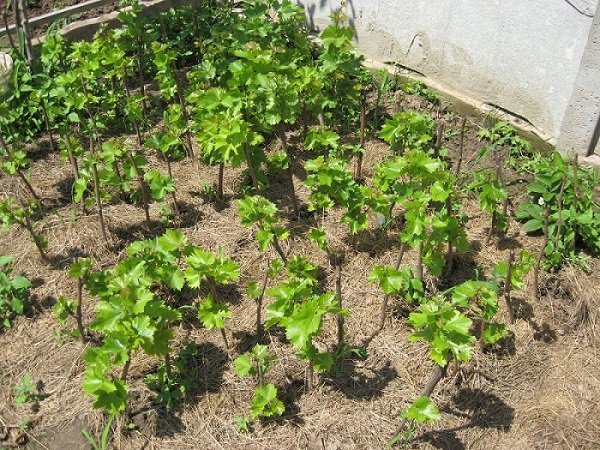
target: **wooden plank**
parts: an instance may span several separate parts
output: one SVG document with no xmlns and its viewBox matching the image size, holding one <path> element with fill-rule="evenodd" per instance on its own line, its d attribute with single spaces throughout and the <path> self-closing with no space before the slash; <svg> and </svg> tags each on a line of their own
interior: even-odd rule
<svg viewBox="0 0 600 450">
<path fill-rule="evenodd" d="M 53 22 L 64 17 L 68 17 L 106 5 L 115 3 L 118 0 L 89 0 L 82 3 L 64 8 L 56 11 L 54 11 L 29 19 L 29 26 L 38 26 Z M 15 28 L 14 24 L 8 26 L 8 30 L 3 26 L 0 30 L 0 36 L 6 35 L 8 31 L 13 32 Z"/>
</svg>

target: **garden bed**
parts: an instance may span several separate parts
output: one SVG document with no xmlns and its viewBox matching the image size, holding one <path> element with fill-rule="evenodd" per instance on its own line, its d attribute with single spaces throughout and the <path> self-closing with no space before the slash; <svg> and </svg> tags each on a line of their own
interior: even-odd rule
<svg viewBox="0 0 600 450">
<path fill-rule="evenodd" d="M 218 331 L 203 328 L 193 311 L 174 326 L 173 358 L 183 354 L 193 390 L 172 410 L 156 403 L 156 394 L 144 382 L 145 376 L 156 372 L 160 359 L 137 352 L 127 378 L 130 396 L 127 411 L 116 419 L 111 441 L 115 448 L 180 449 L 382 449 L 401 423 L 400 416 L 422 390 L 434 366 L 425 343 L 408 341 L 413 329 L 406 320 L 416 306 L 392 298 L 384 329 L 368 343 L 364 360 L 350 353 L 339 359 L 331 372 L 317 376 L 313 390 L 307 390 L 306 366 L 277 327 L 259 338 L 255 333 L 256 305 L 244 290 L 251 280 L 262 280 L 266 268 L 265 253 L 260 251 L 252 230 L 241 225 L 237 202 L 250 182 L 243 168 L 225 168 L 222 201 L 214 198 L 219 167 L 196 163 L 190 158 L 171 163 L 180 214 L 179 222 L 161 223 L 159 204 L 150 204 L 148 225 L 143 207 L 115 198 L 102 207 L 110 242 L 105 245 L 92 207 L 85 216 L 72 202 L 73 172 L 43 134 L 28 144 L 32 185 L 40 195 L 44 209 L 36 228 L 49 242 L 47 263 L 43 262 L 26 232 L 14 226 L 0 236 L 0 255 L 13 254 L 15 271 L 32 280 L 29 312 L 12 320 L 12 328 L 0 332 L 0 447 L 54 448 L 87 448 L 79 430 L 84 429 L 99 437 L 107 417 L 82 390 L 86 365 L 82 357 L 87 350 L 102 343 L 102 335 L 93 332 L 85 345 L 64 333 L 52 310 L 60 297 L 77 298 L 77 284 L 67 269 L 78 257 L 94 257 L 96 269 L 109 269 L 127 257 L 126 248 L 131 242 L 158 237 L 175 224 L 191 243 L 216 253 L 220 251 L 239 265 L 240 281 L 219 288 L 219 293 L 232 311 L 226 327 L 233 358 L 249 350 L 259 341 L 277 358 L 268 374 L 286 408 L 282 416 L 255 422 L 249 433 L 239 432 L 234 418 L 246 414 L 253 395 L 254 380 L 236 376 Z M 591 257 L 588 274 L 570 264 L 553 273 L 541 271 L 538 301 L 530 273 L 512 299 L 516 320 L 503 340 L 481 352 L 476 349 L 470 362 L 449 365 L 448 372 L 431 397 L 443 415 L 439 422 L 418 429 L 408 448 L 478 449 L 503 448 L 595 448 L 600 440 L 597 397 L 600 391 L 596 375 L 600 367 L 595 326 L 600 296 L 600 260 Z M 346 343 L 360 349 L 376 329 L 383 293 L 366 280 L 375 265 L 393 266 L 400 248 L 401 220 L 378 229 L 376 214 L 369 212 L 370 226 L 351 239 L 342 218 L 343 208 L 335 207 L 325 217 L 330 247 L 344 254 L 341 289 L 343 305 L 350 313 L 345 319 Z M 367 123 L 380 122 L 402 111 L 413 110 L 428 114 L 446 125 L 442 140 L 449 166 L 454 168 L 462 152 L 462 173 L 468 175 L 494 162 L 489 158 L 477 159 L 486 142 L 479 137 L 481 127 L 472 120 L 465 121 L 419 85 L 405 86 L 391 82 L 378 101 L 376 88 L 368 96 Z M 326 255 L 307 236 L 316 219 L 305 209 L 311 202 L 304 163 L 317 155 L 306 148 L 301 125 L 286 131 L 296 195 L 302 208 L 299 218 L 294 212 L 284 171 L 269 174 L 269 185 L 257 192 L 278 205 L 280 222 L 291 234 L 281 245 L 287 255 L 302 255 L 318 267 L 321 290 L 336 291 L 336 274 Z M 465 227 L 470 247 L 464 254 L 456 254 L 451 274 L 443 277 L 425 277 L 429 294 L 480 276 L 489 279 L 493 265 L 507 259 L 511 249 L 539 253 L 544 237 L 526 234 L 522 225 L 510 215 L 507 234 L 493 232 L 488 242 L 490 215 L 482 210 L 475 195 L 466 193 L 461 199 L 461 212 L 468 217 Z M 363 185 L 372 186 L 375 166 L 390 157 L 390 146 L 378 138 L 378 129 L 369 133 L 364 146 Z M 504 168 L 505 181 L 511 201 L 510 213 L 530 199 L 526 190 L 532 175 Z M 40 399 L 34 406 L 14 404 L 14 388 L 28 372 L 38 384 Z M 139 146 L 133 131 L 111 130 L 148 159 L 147 167 L 167 173 L 166 162 L 154 152 Z M 327 316 L 317 346 L 332 350 L 336 341 L 336 319 Z M 24 191 L 17 177 L 1 177 L 0 192 L 13 194 Z M 159 111 L 143 133 L 146 138 L 160 132 L 166 125 L 160 119 L 162 103 L 155 99 Z M 95 298 L 84 295 L 83 322 L 88 325 L 95 317 Z M 269 157 L 281 150 L 281 144 L 268 133 L 263 147 Z M 401 267 L 415 267 L 417 251 L 407 250 Z M 193 304 L 199 293 L 188 289 L 177 300 Z M 156 83 L 146 85 L 147 95 L 158 100 L 161 94 Z M 356 142 L 356 133 L 346 128 L 341 141 Z M 501 303 L 498 320 L 508 323 L 507 311 Z M 509 160 L 507 147 L 499 147 L 499 154 Z M 193 150 L 197 156 L 202 150 L 194 139 Z M 518 168 L 526 160 L 516 159 L 513 163 Z"/>
</svg>

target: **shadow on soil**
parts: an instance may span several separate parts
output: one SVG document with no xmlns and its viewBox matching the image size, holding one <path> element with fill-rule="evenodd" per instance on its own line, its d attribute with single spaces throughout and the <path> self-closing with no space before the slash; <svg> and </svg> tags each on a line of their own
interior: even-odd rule
<svg viewBox="0 0 600 450">
<path fill-rule="evenodd" d="M 530 325 L 533 330 L 533 336 L 534 340 L 549 343 L 554 342 L 557 338 L 556 331 L 552 329 L 548 323 L 539 324 L 535 319 L 535 315 L 533 307 L 530 303 L 521 298 L 512 298 L 511 301 L 512 306 L 515 313 L 515 318 L 524 320 Z"/>
<path fill-rule="evenodd" d="M 452 399 L 450 408 L 440 408 L 448 413 L 467 418 L 468 422 L 463 425 L 451 429 L 429 431 L 417 437 L 415 441 L 426 442 L 435 447 L 441 449 L 461 450 L 467 448 L 456 433 L 473 428 L 492 429 L 502 432 L 508 432 L 514 420 L 515 414 L 514 409 L 497 396 L 479 389 L 464 388 L 459 390 Z"/>
<path fill-rule="evenodd" d="M 299 415 L 300 409 L 298 401 L 305 392 L 305 386 L 303 380 L 295 379 L 290 383 L 283 387 L 279 388 L 279 399 L 285 404 L 285 411 L 283 415 L 273 420 L 278 424 L 291 423 L 296 426 L 300 426 L 304 424 L 304 419 Z"/>
<path fill-rule="evenodd" d="M 327 383 L 334 387 L 347 397 L 352 399 L 369 400 L 383 395 L 383 391 L 389 383 L 398 376 L 397 371 L 391 366 L 388 360 L 383 367 L 375 368 L 360 366 L 361 361 L 350 358 L 345 358 L 338 363 L 338 366 L 333 368 L 331 373 L 327 378 Z"/>
<path fill-rule="evenodd" d="M 209 342 L 199 345 L 192 342 L 183 347 L 173 358 L 173 376 L 180 379 L 180 383 L 186 386 L 186 394 L 184 399 L 176 404 L 172 409 L 168 409 L 155 401 L 149 406 L 140 409 L 133 415 L 132 420 L 142 432 L 146 429 L 155 429 L 154 433 L 148 432 L 159 437 L 171 437 L 184 431 L 185 426 L 178 415 L 189 405 L 197 403 L 200 398 L 208 393 L 219 392 L 223 383 L 223 375 L 228 363 L 227 354 L 220 348 Z"/>
<path fill-rule="evenodd" d="M 88 253 L 79 248 L 71 247 L 61 254 L 49 254 L 49 263 L 52 269 L 57 270 L 63 270 L 65 269 L 78 258 L 86 258 L 91 256 Z"/>
</svg>

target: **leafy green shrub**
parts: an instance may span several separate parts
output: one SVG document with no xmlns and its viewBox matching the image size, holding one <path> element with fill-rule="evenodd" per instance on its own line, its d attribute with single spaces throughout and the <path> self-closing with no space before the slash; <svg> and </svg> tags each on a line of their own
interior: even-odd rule
<svg viewBox="0 0 600 450">
<path fill-rule="evenodd" d="M 15 403 L 18 405 L 23 405 L 27 403 L 34 403 L 40 401 L 45 397 L 40 393 L 36 382 L 35 384 L 30 373 L 25 373 L 20 382 L 16 384 L 13 388 L 15 395 Z"/>
<path fill-rule="evenodd" d="M 527 233 L 547 232 L 547 243 L 544 249 L 544 264 L 547 269 L 557 269 L 568 261 L 578 264 L 585 262 L 575 251 L 579 242 L 594 256 L 600 255 L 600 202 L 595 191 L 600 181 L 600 176 L 597 170 L 588 170 L 579 166 L 575 161 L 571 165 L 557 152 L 550 158 L 539 158 L 534 169 L 535 180 L 527 186 L 527 190 L 531 200 L 521 204 L 515 214 L 519 220 L 525 221 L 524 228 Z M 547 209 L 547 227 L 545 227 L 545 213 Z"/>
<path fill-rule="evenodd" d="M 406 150 L 426 150 L 432 141 L 434 132 L 434 120 L 427 114 L 420 113 L 411 110 L 407 110 L 397 114 L 392 118 L 385 121 L 380 133 L 380 137 L 391 146 L 391 150 L 396 154 L 400 154 Z"/>
<path fill-rule="evenodd" d="M 512 126 L 506 122 L 502 121 L 498 121 L 490 128 L 484 128 L 478 134 L 479 138 L 490 143 L 480 153 L 479 158 L 482 158 L 502 148 L 506 148 L 508 153 L 508 157 L 505 164 L 509 167 L 516 168 L 517 160 L 531 155 L 532 146 L 530 142 L 520 137 Z"/>
<path fill-rule="evenodd" d="M 12 276 L 12 269 L 11 264 L 14 258 L 9 255 L 0 256 L 0 325 L 6 328 L 10 328 L 12 319 L 17 315 L 24 315 L 28 305 L 29 290 L 31 286 L 31 282 L 24 276 Z"/>
<path fill-rule="evenodd" d="M 236 422 L 240 431 L 248 431 L 248 425 L 253 421 L 261 417 L 267 418 L 281 416 L 285 410 L 285 406 L 277 397 L 277 389 L 272 383 L 265 383 L 264 376 L 267 372 L 272 362 L 275 358 L 268 354 L 268 349 L 266 345 L 256 344 L 251 351 L 239 356 L 234 362 L 234 369 L 237 375 L 241 377 L 249 375 L 257 379 L 257 387 L 254 392 L 253 400 L 250 406 L 250 415 L 241 417 L 236 417 Z"/>
</svg>

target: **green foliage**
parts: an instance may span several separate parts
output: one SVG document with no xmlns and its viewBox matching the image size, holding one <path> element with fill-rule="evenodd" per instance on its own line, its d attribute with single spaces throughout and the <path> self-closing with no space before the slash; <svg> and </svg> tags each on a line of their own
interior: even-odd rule
<svg viewBox="0 0 600 450">
<path fill-rule="evenodd" d="M 422 299 L 425 293 L 425 288 L 423 282 L 414 276 L 412 269 L 395 270 L 394 268 L 378 265 L 373 268 L 369 275 L 368 280 L 371 284 L 377 283 L 385 295 L 400 296 L 409 303 L 418 302 Z"/>
<path fill-rule="evenodd" d="M 276 205 L 265 198 L 257 195 L 255 196 L 247 196 L 237 201 L 242 225 L 248 227 L 255 225 L 258 229 L 255 235 L 261 251 L 266 251 L 275 240 L 280 241 L 289 238 L 289 231 L 278 224 L 277 213 L 278 211 Z"/>
<path fill-rule="evenodd" d="M 475 338 L 470 333 L 472 320 L 463 313 L 454 305 L 446 301 L 444 297 L 439 295 L 420 303 L 417 313 L 413 311 L 409 317 L 409 323 L 416 329 L 408 340 L 413 341 L 424 340 L 430 344 L 430 356 L 433 361 L 440 366 L 446 366 L 451 358 L 457 361 L 466 361 L 471 360 Z"/>
<path fill-rule="evenodd" d="M 41 235 L 35 232 L 31 222 L 41 207 L 40 203 L 32 199 L 25 203 L 21 203 L 19 207 L 11 198 L 0 200 L 0 223 L 4 228 L 8 228 L 14 224 L 16 224 L 23 229 L 28 232 L 31 238 L 42 254 L 47 249 L 48 243 L 46 239 Z"/>
<path fill-rule="evenodd" d="M 255 419 L 262 416 L 267 418 L 281 416 L 285 410 L 285 406 L 283 404 L 277 397 L 277 388 L 272 384 L 268 383 L 256 389 L 252 403 L 250 406 L 251 417 Z"/>
<path fill-rule="evenodd" d="M 187 239 L 180 231 L 168 230 L 165 234 L 151 240 L 134 242 L 127 250 L 129 257 L 119 263 L 112 270 L 91 274 L 85 282 L 90 292 L 100 298 L 96 308 L 96 317 L 91 326 L 92 330 L 102 334 L 103 342 L 101 347 L 90 348 L 84 356 L 87 365 L 83 390 L 94 398 L 94 407 L 103 408 L 113 415 L 125 410 L 128 394 L 126 378 L 129 361 L 139 349 L 150 355 L 164 356 L 170 353 L 170 344 L 174 336 L 171 325 L 181 320 L 181 313 L 159 298 L 152 287 L 158 284 L 177 290 L 183 288 L 184 274 L 178 266 Z M 122 377 L 118 379 L 113 376 L 113 366 L 124 366 Z"/>
<path fill-rule="evenodd" d="M 216 301 L 210 294 L 208 297 L 199 303 L 198 310 L 198 317 L 201 321 L 204 327 L 210 330 L 214 328 L 220 329 L 224 329 L 225 325 L 225 319 L 230 318 L 231 316 L 231 312 L 226 304 Z"/>
<path fill-rule="evenodd" d="M 445 244 L 449 243 L 461 253 L 468 250 L 469 245 L 464 227 L 466 218 L 458 215 L 461 195 L 456 186 L 455 178 L 441 160 L 428 156 L 423 150 L 408 150 L 401 156 L 397 156 L 384 161 L 375 167 L 374 184 L 382 194 L 383 199 L 372 202 L 374 208 L 384 219 L 387 224 L 393 220 L 394 205 L 402 206 L 405 225 L 400 236 L 402 241 L 415 249 L 422 247 L 423 262 L 434 276 L 441 276 L 445 263 L 444 255 Z"/>
<path fill-rule="evenodd" d="M 68 273 L 70 277 L 75 278 L 82 279 L 86 279 L 90 275 L 92 267 L 94 266 L 95 262 L 92 258 L 88 258 L 78 257 L 73 263 L 69 265 Z"/>
<path fill-rule="evenodd" d="M 600 255 L 600 229 L 597 224 L 600 223 L 600 205 L 595 190 L 600 181 L 600 177 L 597 170 L 589 170 L 578 166 L 576 173 L 573 165 L 566 160 L 556 151 L 551 158 L 539 158 L 534 167 L 534 181 L 528 185 L 527 190 L 531 198 L 529 202 L 522 203 L 514 215 L 520 220 L 525 221 L 524 228 L 527 233 L 538 233 L 544 229 L 544 210 L 548 207 L 548 242 L 544 250 L 545 258 L 544 264 L 547 269 L 558 269 L 567 261 L 579 264 L 583 262 L 576 250 L 576 243 L 581 242 L 592 255 Z"/>
<path fill-rule="evenodd" d="M 216 114 L 206 118 L 201 125 L 202 133 L 198 135 L 198 142 L 199 146 L 202 151 L 202 157 L 204 162 L 212 165 L 221 163 L 230 165 L 237 168 L 246 158 L 245 152 L 248 146 L 254 148 L 262 142 L 263 138 L 258 134 L 252 130 L 249 123 L 245 121 L 239 113 L 234 114 L 228 113 Z"/>
<path fill-rule="evenodd" d="M 424 83 L 420 81 L 409 81 L 402 85 L 402 91 L 410 95 L 417 95 L 423 98 L 428 101 L 434 105 L 440 105 L 440 99 L 438 95 L 433 91 Z"/>
<path fill-rule="evenodd" d="M 320 249 L 327 253 L 328 253 L 329 249 L 326 231 L 324 228 L 320 227 L 318 228 L 314 228 L 310 230 L 307 236 L 310 240 L 316 244 Z"/>
<path fill-rule="evenodd" d="M 89 432 L 85 430 L 81 430 L 81 432 L 84 437 L 93 450 L 107 450 L 108 448 L 109 440 L 112 424 L 116 416 L 111 414 L 108 419 L 108 420 L 103 429 L 101 435 L 100 440 L 96 440 Z"/>
<path fill-rule="evenodd" d="M 10 175 L 14 175 L 18 172 L 26 170 L 29 167 L 30 161 L 25 151 L 21 149 L 14 150 L 9 153 L 5 153 L 4 149 L 0 148 L 0 158 L 1 162 L 0 167 L 5 174 Z"/>
<path fill-rule="evenodd" d="M 333 355 L 328 352 L 320 352 L 313 343 L 313 339 L 320 334 L 324 316 L 330 314 L 346 315 L 347 311 L 340 308 L 337 296 L 332 292 L 320 293 L 317 290 L 316 267 L 303 258 L 297 257 L 291 259 L 289 264 L 287 278 L 274 287 L 267 290 L 267 295 L 275 300 L 266 307 L 266 314 L 265 329 L 278 325 L 285 329 L 287 337 L 297 351 L 297 355 L 302 359 L 307 360 L 319 372 L 324 372 L 329 370 L 333 364 Z"/>
<path fill-rule="evenodd" d="M 498 176 L 497 172 L 487 169 L 476 172 L 473 182 L 469 184 L 468 188 L 477 194 L 479 199 L 479 203 L 482 210 L 492 215 L 492 228 L 502 232 L 506 232 L 508 228 L 508 218 L 504 211 L 504 204 L 508 199 L 508 193 Z"/>
<path fill-rule="evenodd" d="M 162 95 L 167 101 L 173 99 L 177 92 L 177 85 L 173 68 L 176 55 L 169 44 L 154 41 L 152 44 L 152 50 L 154 57 L 153 61 L 156 67 L 156 74 L 155 76 L 159 83 L 159 88 Z"/>
<path fill-rule="evenodd" d="M 307 150 L 322 153 L 326 151 L 331 152 L 337 151 L 340 147 L 340 136 L 335 132 L 331 130 L 318 128 L 311 128 L 307 133 L 304 144 Z"/>
<path fill-rule="evenodd" d="M 251 351 L 239 356 L 234 362 L 234 369 L 237 375 L 241 377 L 249 375 L 257 378 L 259 384 L 254 393 L 253 399 L 250 408 L 250 416 L 238 417 L 236 419 L 240 431 L 248 431 L 248 426 L 250 422 L 262 417 L 268 418 L 282 415 L 285 410 L 285 406 L 277 397 L 277 388 L 272 384 L 264 382 L 264 376 L 267 372 L 271 363 L 275 358 L 269 355 L 267 345 L 256 344 Z"/>
<path fill-rule="evenodd" d="M 17 57 L 14 61 L 12 73 L 6 93 L 0 96 L 0 128 L 3 138 L 8 144 L 28 141 L 41 131 L 43 124 L 42 113 L 38 99 L 36 95 L 36 80 L 25 60 Z"/>
<path fill-rule="evenodd" d="M 397 114 L 393 118 L 386 120 L 380 133 L 380 137 L 389 145 L 394 153 L 401 153 L 407 150 L 426 150 L 433 139 L 434 127 L 433 119 L 429 115 L 416 112 L 411 110 L 407 110 Z"/>
<path fill-rule="evenodd" d="M 351 234 L 355 234 L 368 227 L 366 209 L 370 203 L 371 192 L 368 187 L 359 185 L 354 179 L 352 173 L 348 170 L 346 160 L 333 156 L 326 157 L 320 156 L 305 163 L 305 169 L 309 175 L 304 183 L 311 191 L 309 199 L 309 211 L 316 211 L 328 210 L 337 205 L 342 207 L 346 210 L 341 219 L 347 224 Z M 323 246 L 322 233 L 320 237 L 313 233 L 313 238 L 318 239 Z"/>
<path fill-rule="evenodd" d="M 332 23 L 319 34 L 324 45 L 318 59 L 319 69 L 322 75 L 323 95 L 320 102 L 328 117 L 335 123 L 339 123 L 346 127 L 350 127 L 357 122 L 364 95 L 363 91 L 370 80 L 370 76 L 362 64 L 363 58 L 355 53 L 352 42 L 354 32 L 350 26 L 343 24 L 344 18 L 342 12 L 332 14 Z"/>
<path fill-rule="evenodd" d="M 32 377 L 30 373 L 25 373 L 20 382 L 16 384 L 13 388 L 15 396 L 15 405 L 23 405 L 27 403 L 34 403 L 40 401 L 45 397 L 40 393 L 36 383 L 33 382 Z"/>
<path fill-rule="evenodd" d="M 22 315 L 27 311 L 29 292 L 32 283 L 25 276 L 12 276 L 13 269 L 12 266 L 13 257 L 9 255 L 0 256 L 0 326 L 6 328 L 11 328 L 11 322 L 16 315 Z"/>
<path fill-rule="evenodd" d="M 420 396 L 406 409 L 401 413 L 401 417 L 407 420 L 413 420 L 420 424 L 428 424 L 433 423 L 441 419 L 441 415 L 435 404 L 426 396 Z"/>
<path fill-rule="evenodd" d="M 147 190 L 149 194 L 149 201 L 164 202 L 167 195 L 175 190 L 172 178 L 163 174 L 157 169 L 146 170 L 148 163 L 147 159 L 141 154 L 136 154 L 121 141 L 113 139 L 103 143 L 101 152 L 97 154 L 88 153 L 82 156 L 83 161 L 79 171 L 80 176 L 74 183 L 74 202 L 80 202 L 83 198 L 89 206 L 94 202 L 94 177 L 93 168 L 95 164 L 99 179 L 99 187 L 102 198 L 107 201 L 118 195 L 128 196 L 132 201 L 136 201 L 142 197 L 139 182 L 140 177 L 147 185 Z M 148 145 L 161 145 L 162 141 L 157 144 L 156 135 L 150 139 Z M 170 147 L 165 152 L 170 152 Z"/>
<path fill-rule="evenodd" d="M 506 162 L 507 166 L 516 168 L 517 160 L 526 157 L 530 156 L 532 148 L 531 143 L 519 136 L 514 128 L 506 122 L 498 121 L 490 128 L 484 128 L 478 134 L 479 138 L 490 143 L 480 152 L 479 158 L 483 158 L 494 152 L 501 148 L 506 148 L 508 155 Z"/>
<path fill-rule="evenodd" d="M 498 284 L 494 282 L 490 282 L 475 280 L 468 280 L 453 288 L 452 291 L 452 304 L 465 310 L 471 307 L 475 310 L 476 317 L 480 318 L 483 322 L 481 326 L 483 331 L 481 336 L 485 344 L 494 344 L 503 338 L 508 334 L 508 330 L 505 325 L 494 322 L 493 320 L 498 310 Z"/>
<path fill-rule="evenodd" d="M 74 316 L 77 306 L 77 302 L 73 300 L 67 298 L 61 295 L 52 309 L 53 312 L 61 324 L 65 324 L 66 320 L 70 317 Z"/>
<path fill-rule="evenodd" d="M 281 318 L 278 323 L 286 330 L 286 336 L 290 341 L 292 345 L 298 352 L 299 357 L 310 361 L 317 372 L 325 372 L 330 370 L 333 364 L 333 356 L 328 352 L 321 352 L 313 345 L 313 338 L 320 334 L 324 316 L 328 313 L 339 314 L 346 314 L 346 312 L 339 307 L 337 296 L 333 293 L 327 293 L 318 295 L 314 294 L 309 298 L 301 302 L 294 305 L 290 314 Z"/>
<path fill-rule="evenodd" d="M 151 240 L 133 242 L 126 250 L 130 258 L 130 262 L 117 269 L 125 271 L 129 266 L 136 269 L 129 274 L 124 273 L 125 276 L 132 275 L 136 283 L 141 282 L 153 284 L 158 283 L 166 286 L 175 291 L 180 291 L 183 287 L 185 282 L 184 273 L 179 266 L 179 262 L 183 257 L 187 242 L 187 238 L 182 232 L 169 229 L 161 236 Z M 103 292 L 96 292 L 97 296 Z"/>
<path fill-rule="evenodd" d="M 241 377 L 248 375 L 255 377 L 257 377 L 261 374 L 265 374 L 268 370 L 272 361 L 276 358 L 268 354 L 268 347 L 261 344 L 256 344 L 252 349 L 252 351 L 239 356 L 234 362 L 234 369 L 237 375 Z"/>
<path fill-rule="evenodd" d="M 535 264 L 535 256 L 525 250 L 521 250 L 516 259 L 511 266 L 511 278 L 510 276 L 511 289 L 521 289 L 524 285 L 524 278 L 531 270 Z M 508 274 L 509 265 L 507 261 L 501 261 L 495 265 L 492 272 L 495 279 L 504 282 Z"/>
<path fill-rule="evenodd" d="M 144 381 L 149 388 L 157 393 L 155 400 L 156 403 L 163 406 L 168 410 L 172 410 L 178 406 L 186 399 L 201 389 L 198 384 L 198 381 L 202 375 L 201 372 L 203 368 L 198 366 L 197 362 L 199 355 L 199 350 L 197 345 L 192 343 L 187 343 L 178 353 L 173 359 L 170 367 L 167 368 L 164 358 L 161 362 L 157 369 L 156 373 L 150 373 L 144 377 Z"/>
<path fill-rule="evenodd" d="M 204 277 L 209 281 L 209 283 L 225 284 L 239 279 L 239 266 L 232 260 L 225 257 L 222 253 L 216 254 L 206 251 L 194 245 L 190 245 L 185 250 L 187 269 L 185 273 L 185 278 L 189 286 L 193 288 L 199 288 Z"/>
<path fill-rule="evenodd" d="M 159 152 L 170 160 L 179 160 L 183 158 L 185 154 L 183 143 L 179 136 L 169 131 L 153 133 L 146 139 L 145 144 L 146 146 Z"/>
</svg>

